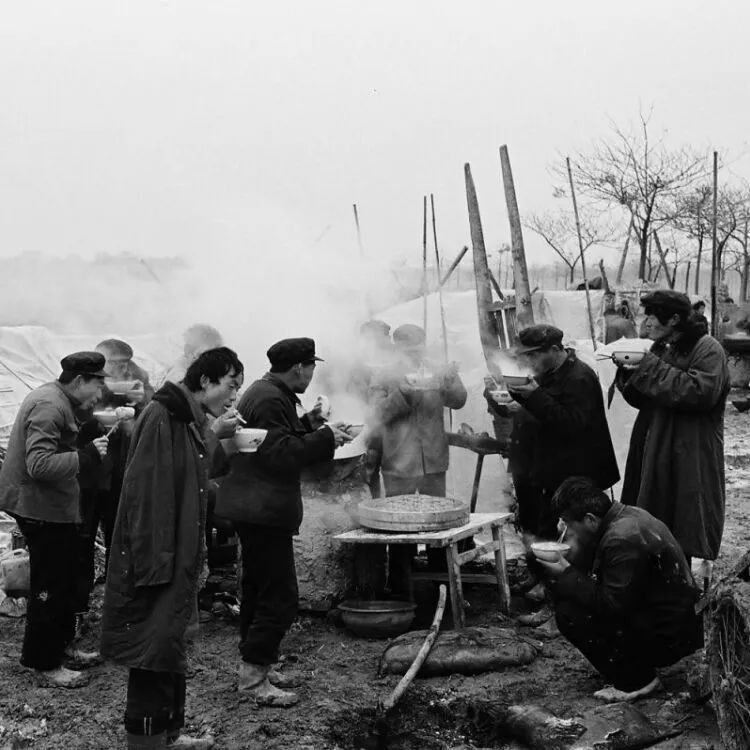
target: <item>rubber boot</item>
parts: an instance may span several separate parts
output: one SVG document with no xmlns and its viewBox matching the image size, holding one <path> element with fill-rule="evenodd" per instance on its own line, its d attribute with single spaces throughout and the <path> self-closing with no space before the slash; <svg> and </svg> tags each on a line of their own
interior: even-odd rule
<svg viewBox="0 0 750 750">
<path fill-rule="evenodd" d="M 247 691 L 255 700 L 258 705 L 273 707 L 288 707 L 296 704 L 299 699 L 295 693 L 283 691 L 271 684 L 268 676 L 271 669 L 270 665 L 258 665 L 242 661 L 239 670 L 239 691 Z"/>
<path fill-rule="evenodd" d="M 49 670 L 35 670 L 36 682 L 43 687 L 78 688 L 88 683 L 88 677 L 84 673 L 61 666 L 55 669 Z"/>
<path fill-rule="evenodd" d="M 273 667 L 270 667 L 267 677 L 269 682 L 274 686 L 278 688 L 290 688 L 298 686 L 299 680 L 292 675 L 285 674 Z"/>
<path fill-rule="evenodd" d="M 175 737 L 168 736 L 166 744 L 166 748 L 174 748 L 174 750 L 208 750 L 214 747 L 215 741 L 213 737 L 209 736 L 198 738 L 193 738 L 186 735 L 178 735 Z"/>
<path fill-rule="evenodd" d="M 164 732 L 157 735 L 139 735 L 127 733 L 127 750 L 154 750 L 154 748 L 166 748 L 167 734 L 168 733 Z"/>
</svg>

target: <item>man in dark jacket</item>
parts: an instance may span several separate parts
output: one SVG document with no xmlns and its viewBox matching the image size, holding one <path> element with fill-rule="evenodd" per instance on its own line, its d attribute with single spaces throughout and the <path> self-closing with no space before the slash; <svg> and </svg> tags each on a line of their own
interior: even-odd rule
<svg viewBox="0 0 750 750">
<path fill-rule="evenodd" d="M 698 595 L 685 557 L 677 541 L 664 524 L 642 509 L 613 502 L 588 478 L 572 477 L 562 483 L 553 497 L 553 507 L 567 527 L 566 537 L 583 550 L 584 567 L 572 566 L 562 555 L 552 562 L 539 562 L 555 580 L 552 586 L 557 623 L 560 630 L 613 685 L 595 693 L 596 697 L 611 702 L 634 700 L 661 688 L 655 668 L 670 665 L 701 647 L 703 638 L 701 622 L 694 610 Z"/>
<path fill-rule="evenodd" d="M 40 679 L 49 686 L 75 687 L 86 682 L 81 672 L 65 668 L 62 663 L 67 655 L 82 667 L 93 663 L 99 655 L 70 650 L 75 631 L 75 600 L 78 558 L 78 525 L 81 521 L 77 475 L 99 465 L 107 450 L 107 437 L 99 437 L 79 447 L 77 443 L 79 428 L 75 411 L 87 409 L 100 398 L 105 374 L 103 356 L 95 352 L 80 352 L 66 356 L 61 362 L 62 372 L 57 381 L 40 386 L 25 398 L 16 417 L 10 437 L 7 455 L 0 470 L 0 508 L 13 516 L 25 538 L 30 557 L 31 582 L 21 663 L 36 670 Z"/>
<path fill-rule="evenodd" d="M 203 748 L 213 746 L 211 738 L 193 739 L 179 735 L 184 722 L 186 651 L 186 628 L 196 614 L 198 584 L 205 560 L 205 524 L 210 465 L 216 465 L 221 448 L 218 439 L 233 436 L 238 423 L 232 406 L 243 381 L 243 366 L 233 351 L 224 347 L 205 351 L 189 367 L 181 384 L 166 383 L 155 395 L 139 419 L 133 432 L 113 538 L 103 606 L 101 654 L 130 668 L 125 719 L 129 750 L 169 746 L 176 748 Z M 207 413 L 217 418 L 207 428 Z"/>
<path fill-rule="evenodd" d="M 531 535 L 549 538 L 556 536 L 557 517 L 551 508 L 551 497 L 561 482 L 568 477 L 578 475 L 590 476 L 601 489 L 607 489 L 619 480 L 619 472 L 605 413 L 602 390 L 596 373 L 562 345 L 563 332 L 554 326 L 543 324 L 529 327 L 520 332 L 517 352 L 526 362 L 534 377 L 527 385 L 508 388 L 510 394 L 521 408 L 514 411 L 509 459 L 518 505 L 519 527 Z M 503 408 L 488 398 L 491 412 L 498 412 Z"/>
<path fill-rule="evenodd" d="M 273 669 L 283 637 L 297 615 L 298 591 L 292 540 L 297 533 L 303 516 L 300 482 L 301 470 L 314 463 L 331 460 L 336 446 L 351 439 L 336 426 L 322 423 L 312 413 L 298 417 L 299 394 L 304 393 L 312 380 L 317 360 L 314 341 L 308 338 L 284 339 L 270 347 L 267 353 L 271 366 L 271 371 L 252 384 L 241 398 L 237 408 L 248 427 L 266 429 L 268 433 L 256 452 L 238 454 L 232 458 L 230 471 L 219 487 L 217 498 L 217 514 L 234 522 L 242 544 L 242 597 L 240 615 L 240 652 L 239 689 L 249 691 L 259 704 L 285 708 L 298 702 L 296 694 L 279 689 L 289 684 L 284 675 Z"/>
<path fill-rule="evenodd" d="M 619 368 L 616 382 L 627 402 L 639 410 L 632 432 L 622 491 L 622 502 L 643 508 L 664 522 L 677 539 L 688 557 L 715 560 L 718 555 L 723 531 L 725 495 L 723 432 L 725 403 L 730 387 L 727 357 L 721 344 L 690 319 L 692 311 L 688 295 L 671 290 L 657 290 L 641 298 L 646 314 L 643 330 L 655 343 L 636 366 Z"/>
</svg>

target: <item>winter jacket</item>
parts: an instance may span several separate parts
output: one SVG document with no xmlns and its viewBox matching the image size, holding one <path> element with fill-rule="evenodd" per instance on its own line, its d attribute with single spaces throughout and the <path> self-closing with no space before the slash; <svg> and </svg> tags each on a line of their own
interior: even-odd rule
<svg viewBox="0 0 750 750">
<path fill-rule="evenodd" d="M 596 374 L 589 366 L 579 360 L 573 351 L 569 351 L 567 358 L 559 368 L 538 378 L 539 387 L 525 398 L 516 400 L 524 409 L 515 412 L 509 459 L 509 466 L 516 481 L 522 481 L 549 493 L 553 493 L 564 479 L 573 476 L 588 476 L 602 489 L 609 488 L 619 480 L 619 472 L 604 408 L 602 389 Z M 488 400 L 491 409 L 496 404 Z"/>
<path fill-rule="evenodd" d="M 694 609 L 698 596 L 686 559 L 677 541 L 666 526 L 643 509 L 615 503 L 603 518 L 594 545 L 591 568 L 588 572 L 572 566 L 566 569 L 552 586 L 555 601 L 569 600 L 591 613 L 593 620 L 622 623 L 623 628 L 647 633 L 657 642 L 664 643 L 685 655 L 695 650 L 700 644 L 700 624 Z"/>
<path fill-rule="evenodd" d="M 622 501 L 645 509 L 665 523 L 680 543 L 686 555 L 713 560 L 718 556 L 723 530 L 725 495 L 723 424 L 725 404 L 730 385 L 726 355 L 720 343 L 708 335 L 686 336 L 673 344 L 663 345 L 655 344 L 632 374 L 621 370 L 616 381 L 626 401 L 639 410 L 632 432 L 623 486 Z"/>
<path fill-rule="evenodd" d="M 100 462 L 99 454 L 90 443 L 77 450 L 76 444 L 79 428 L 75 411 L 77 405 L 57 380 L 43 385 L 29 393 L 22 403 L 12 428 L 6 457 L 0 470 L 0 508 L 10 514 L 22 518 L 60 523 L 80 523 L 80 493 L 77 477 L 80 470 L 89 471 Z"/>
<path fill-rule="evenodd" d="M 405 374 L 415 367 L 400 363 L 378 374 L 373 378 L 369 399 L 372 415 L 368 421 L 382 438 L 382 473 L 401 478 L 412 478 L 447 471 L 449 463 L 449 449 L 444 420 L 444 408 L 461 409 L 466 402 L 467 392 L 458 374 L 437 375 L 440 386 L 433 390 L 416 391 L 405 388 Z"/>
<path fill-rule="evenodd" d="M 185 631 L 196 606 L 198 582 L 205 554 L 205 525 L 211 453 L 223 451 L 211 432 L 204 433 L 206 417 L 191 393 L 182 385 L 167 383 L 157 392 L 136 423 L 132 436 L 111 548 L 102 617 L 101 654 L 127 667 L 164 672 L 184 673 L 186 666 L 186 646 Z"/>
<path fill-rule="evenodd" d="M 267 429 L 268 435 L 255 453 L 237 454 L 231 458 L 229 474 L 223 479 L 217 493 L 216 514 L 228 520 L 284 529 L 293 534 L 297 533 L 303 517 L 300 477 L 302 469 L 316 463 L 332 460 L 335 448 L 335 442 L 332 430 L 326 426 L 313 430 L 306 417 L 300 418 L 297 413 L 299 399 L 283 382 L 270 372 L 249 387 L 240 400 L 237 408 L 249 427 Z"/>
</svg>

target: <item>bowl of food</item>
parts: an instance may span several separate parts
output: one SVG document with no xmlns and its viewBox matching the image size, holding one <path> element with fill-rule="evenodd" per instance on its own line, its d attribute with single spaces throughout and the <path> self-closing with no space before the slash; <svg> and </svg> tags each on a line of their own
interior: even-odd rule
<svg viewBox="0 0 750 750">
<path fill-rule="evenodd" d="M 341 430 L 347 434 L 353 439 L 359 436 L 363 432 L 365 424 L 345 423 Z"/>
<path fill-rule="evenodd" d="M 531 379 L 529 375 L 503 375 L 503 380 L 507 387 L 515 387 L 527 385 Z"/>
<path fill-rule="evenodd" d="M 369 638 L 389 638 L 407 632 L 415 616 L 416 604 L 410 602 L 390 600 L 347 600 L 338 605 L 344 624 L 356 635 Z"/>
<path fill-rule="evenodd" d="M 93 412 L 94 417 L 102 427 L 109 428 L 115 425 L 120 419 L 115 409 L 100 409 Z"/>
<path fill-rule="evenodd" d="M 536 542 L 531 544 L 531 548 L 532 552 L 538 560 L 549 562 L 555 562 L 566 553 L 570 550 L 570 545 L 565 543 L 550 541 Z"/>
<path fill-rule="evenodd" d="M 121 381 L 105 378 L 105 385 L 114 395 L 127 395 L 134 391 L 143 390 L 142 384 L 138 381 L 134 380 L 128 381 Z"/>
<path fill-rule="evenodd" d="M 613 351 L 612 356 L 615 363 L 619 365 L 626 365 L 624 364 L 632 365 L 639 364 L 644 357 L 646 352 L 642 351 Z"/>
<path fill-rule="evenodd" d="M 436 390 L 438 387 L 438 381 L 434 374 L 423 370 L 418 371 L 405 374 L 406 383 L 413 388 L 417 390 Z"/>
<path fill-rule="evenodd" d="M 235 433 L 234 438 L 234 442 L 237 448 L 240 453 L 252 453 L 256 452 L 267 436 L 268 430 L 259 428 L 240 428 Z"/>
</svg>

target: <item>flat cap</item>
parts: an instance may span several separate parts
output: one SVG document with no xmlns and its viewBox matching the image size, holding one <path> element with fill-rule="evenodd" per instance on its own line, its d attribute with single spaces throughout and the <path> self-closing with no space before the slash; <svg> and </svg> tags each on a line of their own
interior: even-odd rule
<svg viewBox="0 0 750 750">
<path fill-rule="evenodd" d="M 692 308 L 690 298 L 684 293 L 669 289 L 659 289 L 642 296 L 640 302 L 641 306 L 646 307 L 657 307 L 672 312 L 687 315 L 691 312 Z"/>
<path fill-rule="evenodd" d="M 96 349 L 100 351 L 103 351 L 110 355 L 110 359 L 116 357 L 131 359 L 133 356 L 133 350 L 131 346 L 124 341 L 117 339 L 107 339 L 97 344 Z"/>
<path fill-rule="evenodd" d="M 63 371 L 84 375 L 95 376 L 103 378 L 109 375 L 104 369 L 105 363 L 105 358 L 102 354 L 95 352 L 84 351 L 70 354 L 64 357 L 60 362 Z"/>
<path fill-rule="evenodd" d="M 419 326 L 412 324 L 404 324 L 395 329 L 393 333 L 393 342 L 400 345 L 413 346 L 419 345 L 425 342 L 426 337 L 424 329 Z"/>
<path fill-rule="evenodd" d="M 324 361 L 315 355 L 315 344 L 314 339 L 303 337 L 301 338 L 292 338 L 280 340 L 272 345 L 267 351 L 267 356 L 273 368 L 287 368 L 299 363 L 306 363 L 314 361 Z"/>
<path fill-rule="evenodd" d="M 546 324 L 540 324 L 526 327 L 518 333 L 519 343 L 516 348 L 516 353 L 521 354 L 546 349 L 554 345 L 562 345 L 563 331 L 554 326 Z"/>
</svg>

